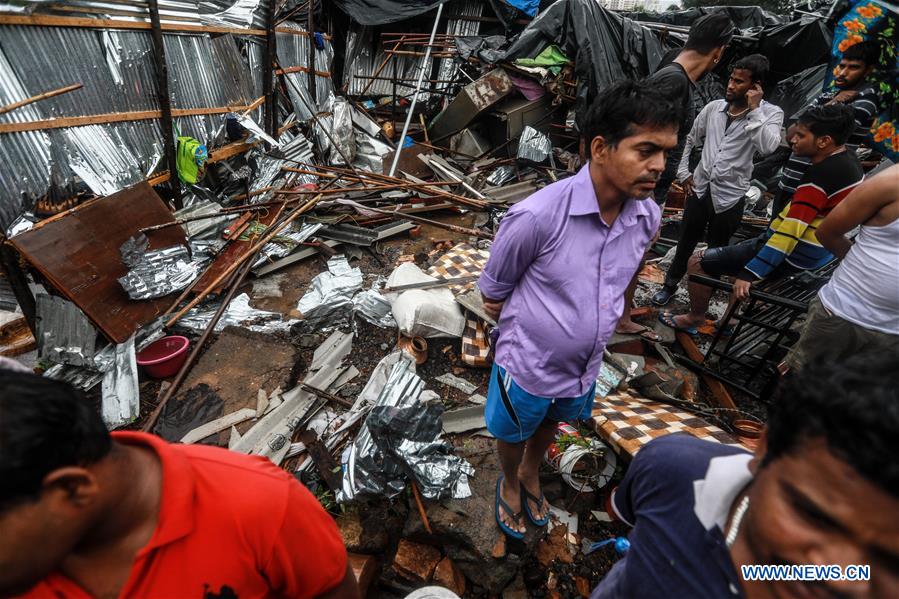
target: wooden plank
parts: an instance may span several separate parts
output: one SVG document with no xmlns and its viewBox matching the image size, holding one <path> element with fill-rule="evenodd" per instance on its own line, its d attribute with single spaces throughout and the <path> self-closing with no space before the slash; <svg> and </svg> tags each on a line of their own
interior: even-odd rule
<svg viewBox="0 0 899 599">
<path fill-rule="evenodd" d="M 0 107 L 0 114 L 4 114 L 21 107 L 46 99 L 67 93 L 82 88 L 84 84 L 79 83 L 67 86 L 35 95 L 25 99 Z"/>
<path fill-rule="evenodd" d="M 9 25 L 106 29 L 150 30 L 152 25 L 148 22 L 100 18 L 78 17 L 51 15 L 0 15 L 0 25 Z M 233 27 L 168 22 L 160 24 L 163 32 L 173 32 L 222 33 L 237 35 L 252 36 L 265 36 L 267 32 L 263 29 L 245 29 Z M 310 33 L 285 27 L 279 27 L 275 29 L 279 33 L 310 37 Z M 329 41 L 333 38 L 329 35 L 324 33 L 324 39 Z"/>
<path fill-rule="evenodd" d="M 225 271 L 230 266 L 241 259 L 252 247 L 258 239 L 254 238 L 247 241 L 233 241 L 206 270 L 194 287 L 197 292 L 203 290 Z M 284 203 L 273 209 L 266 215 L 259 215 L 259 221 L 268 227 L 274 222 L 284 209 Z M 223 281 L 211 291 L 218 294 L 228 281 Z"/>
<path fill-rule="evenodd" d="M 702 378 L 711 391 L 712 395 L 716 402 L 721 407 L 731 409 L 737 409 L 736 405 L 722 382 L 706 374 L 701 374 Z M 705 358 L 696 345 L 691 336 L 683 332 L 677 331 L 676 338 L 691 360 L 701 364 Z"/>
<path fill-rule="evenodd" d="M 163 314 L 173 299 L 169 297 L 138 301 L 130 299 L 117 280 L 129 270 L 121 260 L 120 246 L 142 228 L 171 221 L 171 212 L 147 182 L 142 183 L 103 198 L 90 201 L 45 221 L 11 239 L 9 243 L 65 297 L 77 305 L 108 339 L 117 343 L 125 342 L 137 328 Z M 182 227 L 171 227 L 159 231 L 150 238 L 150 249 L 158 249 L 187 243 Z"/>
<path fill-rule="evenodd" d="M 291 67 L 281 68 L 274 71 L 275 75 L 281 75 L 300 72 L 304 72 L 307 73 L 313 70 L 309 68 L 304 66 L 293 66 Z M 332 73 L 325 71 L 320 71 L 316 70 L 315 72 L 316 76 L 324 78 L 332 78 Z"/>
<path fill-rule="evenodd" d="M 139 111 L 68 117 L 46 119 L 16 123 L 6 123 L 0 124 L 0 134 L 81 126 L 96 124 L 106 124 L 118 122 L 127 122 L 160 119 L 162 115 L 161 110 L 151 110 L 147 111 Z M 221 114 L 246 111 L 247 106 L 232 106 L 230 107 L 220 107 L 185 109 L 172 109 L 172 116 L 177 117 Z"/>
<path fill-rule="evenodd" d="M 188 432 L 179 442 L 187 444 L 195 443 L 212 435 L 218 433 L 257 416 L 257 410 L 253 408 L 244 408 L 202 425 Z"/>
</svg>

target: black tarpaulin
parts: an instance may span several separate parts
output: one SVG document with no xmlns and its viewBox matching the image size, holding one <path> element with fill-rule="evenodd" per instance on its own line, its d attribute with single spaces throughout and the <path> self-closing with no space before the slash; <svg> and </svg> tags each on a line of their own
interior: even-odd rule
<svg viewBox="0 0 899 599">
<path fill-rule="evenodd" d="M 578 127 L 582 129 L 582 121 L 591 102 L 603 88 L 621 79 L 640 79 L 653 72 L 661 59 L 664 49 L 656 35 L 635 21 L 620 16 L 603 8 L 594 0 L 558 0 L 527 26 L 507 52 L 506 59 L 510 61 L 520 58 L 533 58 L 549 44 L 556 44 L 566 56 L 574 60 L 578 84 L 576 111 Z"/>
<path fill-rule="evenodd" d="M 362 25 L 371 26 L 389 24 L 412 18 L 427 12 L 446 2 L 448 0 L 333 0 L 336 6 L 348 15 L 356 22 Z"/>
<path fill-rule="evenodd" d="M 722 11 L 727 12 L 737 29 L 748 29 L 773 26 L 781 24 L 787 20 L 783 17 L 765 10 L 757 6 L 715 6 L 713 7 L 699 7 L 678 11 L 659 13 L 623 13 L 628 17 L 638 21 L 658 23 L 677 26 L 689 27 L 695 20 L 704 15 Z"/>
<path fill-rule="evenodd" d="M 781 81 L 767 99 L 783 109 L 786 121 L 791 121 L 804 109 L 811 104 L 812 100 L 822 92 L 823 87 L 828 68 L 826 64 L 814 66 Z"/>
<path fill-rule="evenodd" d="M 832 41 L 832 32 L 828 30 L 822 19 L 811 17 L 805 17 L 800 20 L 794 21 L 775 27 L 766 29 L 762 32 L 755 52 L 761 53 L 769 59 L 771 66 L 771 79 L 778 80 L 796 74 L 810 67 L 828 63 Z"/>
</svg>

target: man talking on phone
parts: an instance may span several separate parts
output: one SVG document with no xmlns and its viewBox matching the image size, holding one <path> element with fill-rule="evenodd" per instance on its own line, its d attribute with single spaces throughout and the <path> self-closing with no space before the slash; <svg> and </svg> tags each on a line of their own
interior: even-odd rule
<svg viewBox="0 0 899 599">
<path fill-rule="evenodd" d="M 726 246 L 740 224 L 744 207 L 744 197 L 750 185 L 754 153 L 770 154 L 779 147 L 784 114 L 780 108 L 763 100 L 762 84 L 768 73 L 770 62 L 761 54 L 754 54 L 734 62 L 724 98 L 710 102 L 697 116 L 687 137 L 677 178 L 688 192 L 677 249 L 663 286 L 652 299 L 653 303 L 661 306 L 669 302 L 687 269 L 688 261 L 698 243 L 706 237 L 709 247 Z M 689 159 L 692 149 L 702 146 L 702 158 L 693 173 L 689 172 Z"/>
</svg>

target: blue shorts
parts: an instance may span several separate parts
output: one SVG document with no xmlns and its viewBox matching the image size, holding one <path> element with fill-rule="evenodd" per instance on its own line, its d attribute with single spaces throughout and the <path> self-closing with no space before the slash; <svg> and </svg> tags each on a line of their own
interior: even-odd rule
<svg viewBox="0 0 899 599">
<path fill-rule="evenodd" d="M 544 420 L 555 422 L 570 422 L 587 419 L 591 417 L 595 392 L 595 382 L 586 394 L 572 398 L 545 398 L 530 394 L 517 385 L 506 370 L 494 363 L 489 382 L 485 414 L 487 428 L 494 437 L 509 443 L 520 443 L 530 438 Z"/>
</svg>

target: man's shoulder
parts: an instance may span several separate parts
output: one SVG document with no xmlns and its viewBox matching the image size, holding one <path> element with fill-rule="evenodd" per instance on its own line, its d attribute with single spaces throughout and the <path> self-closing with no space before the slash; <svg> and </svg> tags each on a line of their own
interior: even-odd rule
<svg viewBox="0 0 899 599">
<path fill-rule="evenodd" d="M 807 170 L 801 184 L 811 184 L 821 189 L 828 195 L 860 183 L 864 177 L 864 170 L 854 152 L 844 151 L 828 157 L 816 164 L 811 164 Z"/>
<path fill-rule="evenodd" d="M 712 459 L 739 454 L 747 452 L 742 447 L 700 439 L 685 433 L 676 433 L 656 438 L 648 443 L 636 455 L 643 463 L 643 468 L 652 470 L 664 475 L 668 479 L 683 479 L 694 480 L 705 473 Z"/>
</svg>

